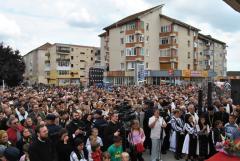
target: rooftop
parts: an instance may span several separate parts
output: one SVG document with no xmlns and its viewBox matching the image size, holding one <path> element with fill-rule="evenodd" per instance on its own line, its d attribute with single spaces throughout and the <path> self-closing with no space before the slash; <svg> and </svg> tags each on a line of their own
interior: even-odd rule
<svg viewBox="0 0 240 161">
<path fill-rule="evenodd" d="M 34 51 L 39 50 L 45 50 L 53 45 L 51 44 L 47 42 L 47 43 L 44 44 L 32 50 L 23 56 L 25 56 L 29 54 Z"/>
<path fill-rule="evenodd" d="M 160 14 L 160 17 L 162 17 L 174 23 L 175 24 L 179 25 L 183 27 L 198 31 L 199 31 L 201 30 L 197 28 L 183 22 L 173 18 L 167 16 L 162 14 Z"/>
<path fill-rule="evenodd" d="M 103 29 L 106 30 L 119 26 L 120 26 L 129 22 L 139 19 L 139 16 L 141 16 L 149 12 L 150 12 L 155 9 L 162 8 L 163 6 L 164 5 L 160 5 L 153 7 L 149 9 L 142 11 L 126 17 L 108 26 Z"/>
<path fill-rule="evenodd" d="M 222 41 L 218 40 L 214 38 L 210 35 L 206 35 L 199 33 L 198 36 L 201 40 L 202 39 L 210 41 L 214 41 L 224 45 L 226 45 L 226 43 Z"/>
</svg>

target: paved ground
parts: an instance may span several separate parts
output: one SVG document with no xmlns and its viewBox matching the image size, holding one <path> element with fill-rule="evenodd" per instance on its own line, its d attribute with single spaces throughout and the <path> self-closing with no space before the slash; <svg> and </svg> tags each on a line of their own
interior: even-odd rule
<svg viewBox="0 0 240 161">
<path fill-rule="evenodd" d="M 167 154 L 165 154 L 163 155 L 162 153 L 162 161 L 175 161 L 176 159 L 174 157 L 174 153 L 173 153 L 169 151 L 168 150 Z M 148 149 L 144 154 L 143 156 L 145 161 L 152 161 L 150 159 L 150 157 L 151 159 L 150 154 Z M 178 160 L 180 161 L 184 161 L 183 158 L 182 160 Z"/>
</svg>

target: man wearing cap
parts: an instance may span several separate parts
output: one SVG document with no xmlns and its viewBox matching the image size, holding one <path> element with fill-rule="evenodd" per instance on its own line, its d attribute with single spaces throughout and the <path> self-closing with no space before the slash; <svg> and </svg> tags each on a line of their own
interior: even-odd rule
<svg viewBox="0 0 240 161">
<path fill-rule="evenodd" d="M 46 126 L 48 129 L 49 138 L 51 139 L 54 144 L 57 143 L 59 131 L 61 130 L 61 127 L 55 124 L 55 122 L 56 116 L 53 114 L 48 114 L 46 117 Z"/>
</svg>

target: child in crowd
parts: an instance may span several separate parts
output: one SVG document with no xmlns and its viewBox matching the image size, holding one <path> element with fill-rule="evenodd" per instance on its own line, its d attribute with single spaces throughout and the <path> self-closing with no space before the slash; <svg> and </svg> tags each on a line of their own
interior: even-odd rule
<svg viewBox="0 0 240 161">
<path fill-rule="evenodd" d="M 111 157 L 110 153 L 106 151 L 106 153 L 105 151 L 102 155 L 102 161 L 111 161 Z"/>
<path fill-rule="evenodd" d="M 100 144 L 96 143 L 93 143 L 91 146 L 92 154 L 91 152 L 91 157 L 93 161 L 101 161 L 102 153 L 101 149 L 100 150 L 101 146 L 100 148 Z"/>
<path fill-rule="evenodd" d="M 23 148 L 24 155 L 22 156 L 21 157 L 19 161 L 30 161 L 28 152 L 29 148 L 29 144 L 25 144 L 24 143 Z"/>
<path fill-rule="evenodd" d="M 123 159 L 120 161 L 130 161 L 130 158 L 128 153 L 127 152 L 123 152 L 121 155 L 121 159 Z"/>
<path fill-rule="evenodd" d="M 113 143 L 108 149 L 108 153 L 109 152 L 111 157 L 111 161 L 121 161 L 121 153 L 123 152 L 122 143 L 122 138 L 119 136 L 115 136 L 113 140 L 114 141 L 114 145 Z"/>
</svg>

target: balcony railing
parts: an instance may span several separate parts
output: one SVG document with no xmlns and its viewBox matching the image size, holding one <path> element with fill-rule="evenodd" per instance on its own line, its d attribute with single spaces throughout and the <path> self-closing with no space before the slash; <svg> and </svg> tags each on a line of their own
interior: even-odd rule
<svg viewBox="0 0 240 161">
<path fill-rule="evenodd" d="M 57 58 L 56 61 L 70 61 L 70 58 Z"/>
<path fill-rule="evenodd" d="M 57 66 L 56 69 L 59 70 L 70 70 L 71 68 L 71 66 Z"/>
</svg>

